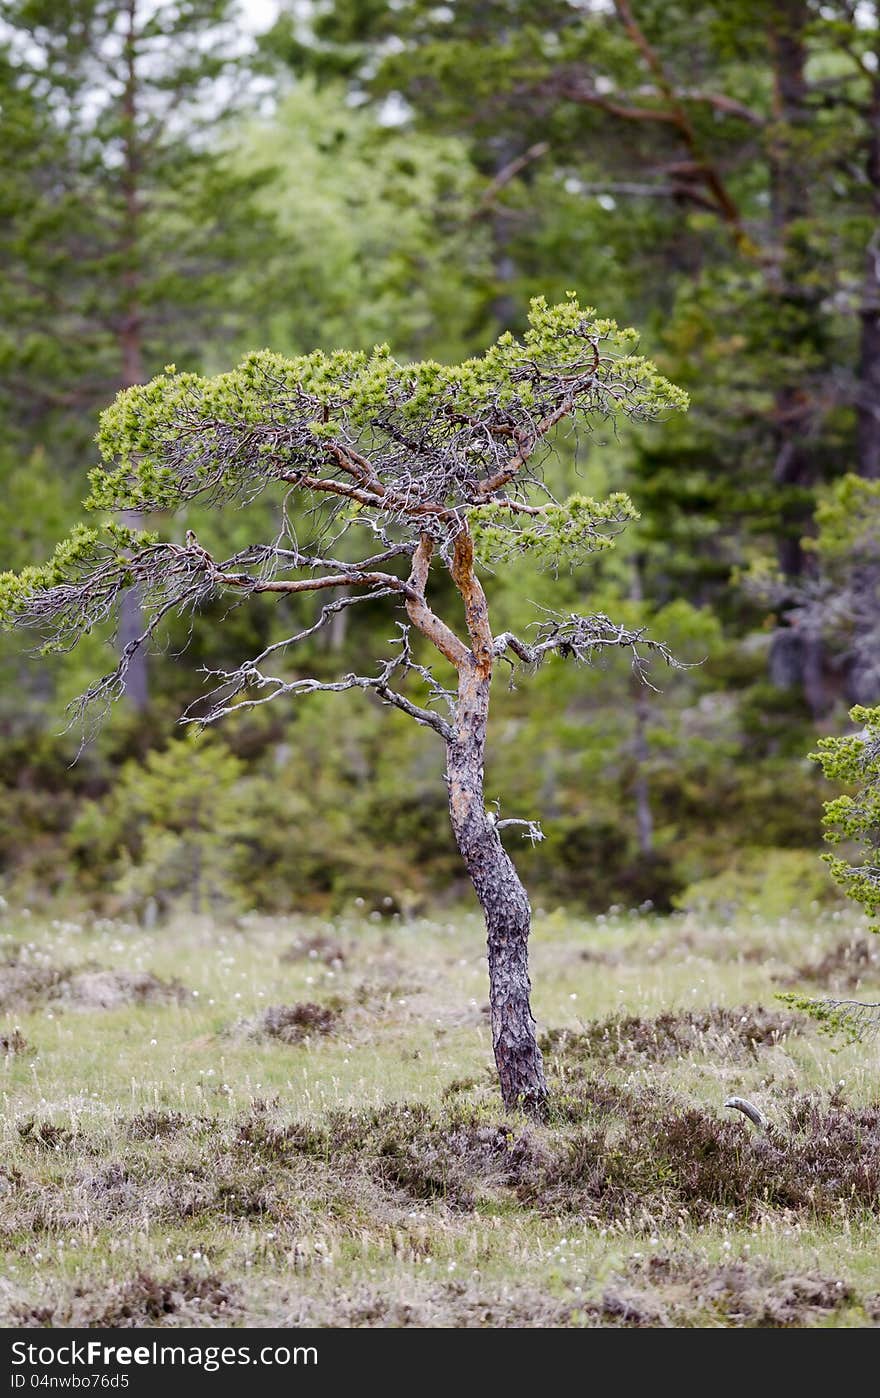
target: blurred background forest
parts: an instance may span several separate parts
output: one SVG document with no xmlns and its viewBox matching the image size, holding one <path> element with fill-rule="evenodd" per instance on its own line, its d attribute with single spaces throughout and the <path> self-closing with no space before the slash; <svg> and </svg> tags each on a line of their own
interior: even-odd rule
<svg viewBox="0 0 880 1398">
<path fill-rule="evenodd" d="M 844 731 L 850 704 L 880 702 L 880 71 L 875 0 L 459 0 L 279 0 L 239 6 L 216 0 L 1 0 L 0 16 L 0 536 L 4 569 L 42 559 L 79 516 L 100 408 L 165 366 L 215 372 L 257 346 L 290 353 L 388 342 L 397 357 L 460 358 L 523 326 L 530 296 L 578 298 L 640 331 L 642 350 L 692 396 L 688 417 L 624 435 L 560 440 L 551 471 L 562 488 L 629 491 L 641 517 L 614 551 L 554 586 L 558 604 L 648 625 L 690 668 L 660 677 L 658 693 L 635 684 L 625 662 L 584 673 L 560 665 L 497 687 L 486 789 L 504 796 L 504 813 L 542 819 L 547 841 L 516 856 L 537 904 L 585 909 L 759 901 L 770 913 L 834 896 L 819 858 L 821 804 L 829 793 L 809 755 L 817 735 Z M 132 674 L 127 699 L 80 751 L 80 731 L 63 732 L 65 706 L 106 663 L 107 634 L 47 661 L 24 654 L 19 637 L 0 641 L 0 894 L 34 908 L 58 904 L 151 919 L 181 902 L 195 910 L 334 910 L 354 901 L 391 913 L 465 896 L 446 812 L 440 744 L 360 694 L 263 709 L 194 742 L 174 726 L 205 665 L 218 669 L 308 621 L 317 602 L 305 596 L 170 627 L 162 652 Z M 348 627 L 340 625 L 296 654 L 308 672 L 368 671 L 389 624 L 380 612 Z M 496 620 L 523 630 L 549 592 L 547 577 L 492 579 Z M 219 520 L 229 551 L 249 543 L 255 506 Z M 166 527 L 213 530 L 194 510 Z"/>
</svg>

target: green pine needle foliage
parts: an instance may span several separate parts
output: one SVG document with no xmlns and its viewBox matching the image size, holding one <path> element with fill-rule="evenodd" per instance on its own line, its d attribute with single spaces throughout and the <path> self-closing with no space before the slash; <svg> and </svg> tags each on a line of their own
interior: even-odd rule
<svg viewBox="0 0 880 1398">
<path fill-rule="evenodd" d="M 857 851 L 852 859 L 830 852 L 823 856 L 834 879 L 854 901 L 860 904 L 873 922 L 871 931 L 880 931 L 877 920 L 880 915 L 880 709 L 857 706 L 850 710 L 850 719 L 861 727 L 857 733 L 821 738 L 811 759 L 819 763 L 826 778 L 846 784 L 854 789 L 825 803 L 823 822 L 826 840 L 833 845 L 849 845 Z"/>
</svg>

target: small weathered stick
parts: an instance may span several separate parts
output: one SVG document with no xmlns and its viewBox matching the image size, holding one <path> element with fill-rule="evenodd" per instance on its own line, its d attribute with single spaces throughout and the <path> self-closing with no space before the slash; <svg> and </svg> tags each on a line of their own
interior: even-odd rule
<svg viewBox="0 0 880 1398">
<path fill-rule="evenodd" d="M 753 1124 L 762 1129 L 767 1129 L 770 1125 L 768 1118 L 753 1104 L 747 1100 L 737 1096 L 731 1096 L 724 1103 L 724 1107 L 735 1109 L 743 1113 Z"/>
</svg>

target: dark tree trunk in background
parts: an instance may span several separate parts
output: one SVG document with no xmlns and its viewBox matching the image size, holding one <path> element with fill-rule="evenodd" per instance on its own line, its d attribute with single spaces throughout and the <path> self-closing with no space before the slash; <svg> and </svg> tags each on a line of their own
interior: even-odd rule
<svg viewBox="0 0 880 1398">
<path fill-rule="evenodd" d="M 866 268 L 860 312 L 861 328 L 857 393 L 857 467 L 859 475 L 872 480 L 880 479 L 880 197 L 878 197 L 878 230 L 871 239 L 866 255 Z"/>
<path fill-rule="evenodd" d="M 650 715 L 650 706 L 647 687 L 636 674 L 632 680 L 630 690 L 633 702 L 634 729 L 632 746 L 634 770 L 633 792 L 635 800 L 637 833 L 640 854 L 651 856 L 654 852 L 654 823 L 651 805 L 648 769 L 650 754 L 647 732 Z M 630 595 L 634 602 L 643 601 L 643 559 L 638 555 L 634 556 Z"/>
<path fill-rule="evenodd" d="M 135 303 L 130 299 L 127 308 L 129 313 L 120 330 L 120 345 L 122 361 L 122 386 L 126 388 L 144 382 L 140 322 Z M 142 634 L 144 626 L 140 593 L 136 587 L 130 587 L 122 595 L 120 601 L 117 643 L 121 653 Z M 127 702 L 138 712 L 145 710 L 150 702 L 146 654 L 142 646 L 132 652 L 124 682 L 124 692 Z M 143 528 L 143 517 L 138 511 L 124 511 L 121 518 L 124 524 L 135 531 Z M 136 294 L 136 287 L 132 286 L 132 295 Z"/>
<path fill-rule="evenodd" d="M 117 645 L 121 654 L 142 634 L 144 627 L 141 598 L 137 588 L 131 587 L 121 596 L 117 634 Z M 123 683 L 125 699 L 136 712 L 144 712 L 149 703 L 149 688 L 147 663 L 141 646 L 132 653 Z M 128 527 L 139 531 L 143 526 L 143 518 L 139 513 L 127 511 L 122 513 L 121 520 Z"/>
<path fill-rule="evenodd" d="M 770 35 L 774 66 L 774 116 L 780 127 L 772 138 L 769 153 L 771 214 L 774 246 L 769 277 L 770 295 L 778 301 L 781 324 L 790 321 L 793 310 L 801 341 L 813 339 L 820 296 L 809 278 L 793 234 L 799 222 L 810 214 L 809 187 L 804 171 L 798 137 L 809 121 L 806 34 L 810 17 L 805 0 L 775 0 L 770 15 Z M 814 467 L 809 441 L 815 411 L 808 388 L 799 373 L 796 382 L 777 387 L 773 412 L 775 447 L 773 481 L 782 494 L 778 548 L 779 571 L 797 588 L 808 566 L 801 540 L 809 526 L 810 512 L 794 493 L 813 484 Z M 826 713 L 830 703 L 823 675 L 823 650 L 819 636 L 783 628 L 774 639 L 770 662 L 770 679 L 783 687 L 800 687 L 814 718 Z"/>
<path fill-rule="evenodd" d="M 138 264 L 140 163 L 137 142 L 136 117 L 137 74 L 136 67 L 136 46 L 137 0 L 128 0 L 125 13 L 127 23 L 125 53 L 126 84 L 123 96 L 123 156 L 122 184 L 124 207 L 121 247 L 123 257 L 121 311 L 119 330 L 119 345 L 121 362 L 121 387 L 129 388 L 145 381 L 143 357 L 143 324 L 140 300 L 141 291 Z M 125 699 L 138 712 L 145 710 L 150 702 L 146 656 L 143 646 L 133 651 L 124 680 Z M 137 588 L 128 588 L 121 597 L 117 642 L 121 653 L 143 633 L 143 621 L 141 600 Z M 123 523 L 136 530 L 143 528 L 143 517 L 137 512 L 124 512 Z"/>
<path fill-rule="evenodd" d="M 868 134 L 865 168 L 870 206 L 876 225 L 866 247 L 859 316 L 861 324 L 855 391 L 856 429 L 856 471 L 862 478 L 880 480 L 880 76 L 878 72 L 871 85 L 871 98 L 867 114 Z M 880 670 L 870 644 L 856 646 L 846 674 L 846 697 L 850 703 L 874 705 L 880 701 Z M 861 600 L 865 618 L 874 617 L 880 597 L 880 561 L 868 560 L 853 570 L 851 586 Z"/>
<path fill-rule="evenodd" d="M 492 262 L 494 274 L 495 289 L 491 305 L 492 314 L 500 330 L 512 330 L 517 327 L 521 314 L 521 306 L 514 290 L 517 268 L 511 250 L 511 218 L 501 199 L 496 199 L 493 205 L 490 221 L 492 245 Z M 493 176 L 497 177 L 522 152 L 510 138 L 500 138 L 491 142 L 490 168 Z"/>
<path fill-rule="evenodd" d="M 648 765 L 650 754 L 647 738 L 647 727 L 650 715 L 650 708 L 645 686 L 637 677 L 633 683 L 634 724 L 633 745 L 634 771 L 634 791 L 639 852 L 644 855 L 652 855 L 654 850 L 654 824 L 651 806 L 648 776 Z"/>
<path fill-rule="evenodd" d="M 326 648 L 329 652 L 338 654 L 344 649 L 348 632 L 349 610 L 344 608 L 333 615 L 325 633 L 326 638 L 325 643 Z M 351 589 L 347 587 L 340 587 L 335 594 L 337 598 L 343 598 L 351 595 Z M 317 609 L 316 621 L 321 612 L 323 604 L 319 598 Z"/>
<path fill-rule="evenodd" d="M 537 1117 L 545 1114 L 547 1088 L 529 1000 L 528 944 L 531 914 L 528 897 L 484 804 L 484 759 L 490 680 L 476 661 L 469 661 L 460 672 L 454 738 L 447 746 L 447 779 L 452 829 L 486 919 L 493 1049 L 505 1108 L 520 1108 Z"/>
<path fill-rule="evenodd" d="M 872 83 L 866 168 L 871 208 L 877 223 L 866 250 L 865 267 L 860 310 L 861 328 L 857 386 L 857 468 L 860 475 L 869 479 L 880 479 L 880 73 Z"/>
</svg>

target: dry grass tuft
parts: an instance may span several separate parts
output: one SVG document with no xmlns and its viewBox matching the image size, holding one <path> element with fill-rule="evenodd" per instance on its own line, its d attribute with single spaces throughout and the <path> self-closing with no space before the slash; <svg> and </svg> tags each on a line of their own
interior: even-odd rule
<svg viewBox="0 0 880 1398">
<path fill-rule="evenodd" d="M 251 1039 L 258 1041 L 276 1041 L 290 1045 L 299 1044 L 311 1036 L 324 1036 L 332 1033 L 341 1015 L 337 1007 L 307 1002 L 294 1004 L 268 1007 L 261 1015 L 236 1026 L 236 1031 Z"/>
<path fill-rule="evenodd" d="M 802 963 L 791 973 L 777 977 L 779 982 L 788 985 L 796 985 L 805 980 L 813 982 L 816 986 L 829 989 L 856 990 L 867 979 L 880 979 L 880 942 L 876 937 L 870 938 L 861 934 L 855 934 L 838 941 L 818 959 Z"/>
<path fill-rule="evenodd" d="M 241 1308 L 236 1290 L 216 1275 L 196 1276 L 187 1271 L 165 1282 L 142 1270 L 131 1279 L 119 1285 L 93 1292 L 77 1289 L 67 1305 L 21 1307 L 14 1313 L 16 1324 L 22 1328 L 72 1326 L 83 1328 L 136 1328 L 161 1325 L 198 1326 L 210 1321 L 230 1322 Z"/>
<path fill-rule="evenodd" d="M 339 1298 L 332 1307 L 305 1296 L 298 1297 L 297 1325 L 330 1325 L 341 1328 L 563 1328 L 584 1323 L 579 1301 L 560 1299 L 534 1286 L 500 1289 L 494 1294 L 477 1283 L 452 1282 L 441 1286 L 412 1286 L 406 1300 L 374 1289 L 360 1288 L 352 1295 Z"/>
<path fill-rule="evenodd" d="M 66 1004 L 83 1009 L 115 1009 L 126 1005 L 149 1004 L 163 1004 L 183 1000 L 188 993 L 177 981 L 165 982 L 149 972 L 116 970 L 90 970 L 68 977 L 61 990 L 61 998 Z"/>
<path fill-rule="evenodd" d="M 860 1304 L 852 1286 L 842 1279 L 809 1272 L 788 1274 L 759 1261 L 737 1259 L 713 1265 L 693 1256 L 661 1253 L 632 1265 L 628 1276 L 650 1291 L 637 1291 L 628 1303 L 636 1309 L 654 1307 L 655 1319 L 647 1323 L 666 1325 L 693 1324 L 698 1317 L 708 1323 L 743 1328 L 794 1328 L 815 1325 L 834 1313 Z"/>
<path fill-rule="evenodd" d="M 128 1137 L 134 1141 L 158 1140 L 164 1137 L 174 1136 L 179 1132 L 192 1130 L 194 1124 L 192 1117 L 188 1118 L 179 1112 L 151 1110 L 137 1115 L 125 1124 Z"/>
<path fill-rule="evenodd" d="M 146 1272 L 140 1272 L 129 1282 L 93 1297 L 83 1296 L 75 1310 L 77 1323 L 90 1328 L 124 1328 L 167 1323 L 168 1317 L 175 1317 L 178 1323 L 190 1326 L 202 1324 L 206 1318 L 231 1319 L 239 1308 L 235 1289 L 216 1275 L 198 1276 L 185 1272 L 169 1281 L 161 1281 Z"/>
<path fill-rule="evenodd" d="M 0 961 L 0 1010 L 11 1009 L 23 1011 L 43 1003 L 48 999 L 58 994 L 71 973 L 68 967 L 56 965 L 47 954 L 24 946 L 13 946 L 5 950 Z"/>
<path fill-rule="evenodd" d="M 765 1010 L 774 974 L 808 960 L 820 976 L 864 965 L 863 929 L 838 917 L 768 926 L 756 918 L 735 927 L 702 919 L 606 918 L 587 928 L 555 914 L 536 921 L 535 1010 L 544 1023 L 573 1026 L 545 1036 L 553 1098 L 550 1120 L 539 1125 L 501 1110 L 492 1067 L 481 929 L 475 916 L 398 925 L 351 917 L 334 923 L 257 920 L 220 928 L 188 920 L 168 930 L 22 922 L 19 945 L 0 958 L 0 989 L 20 995 L 0 1040 L 5 1109 L 0 1126 L 0 1325 L 167 1327 L 253 1325 L 653 1328 L 870 1326 L 880 1321 L 880 1068 L 874 1044 L 835 1048 L 790 1013 Z M 721 1105 L 731 1090 L 757 1101 L 773 1125 L 760 1131 Z M 77 995 L 108 1012 L 73 1013 Z M 597 950 L 588 964 L 577 953 L 588 940 Z M 176 976 L 195 989 L 182 999 Z"/>
<path fill-rule="evenodd" d="M 48 1121 L 38 1122 L 33 1118 L 29 1118 L 17 1124 L 19 1138 L 23 1143 L 41 1150 L 56 1152 L 72 1148 L 75 1141 L 74 1133 L 66 1128 Z"/>
<path fill-rule="evenodd" d="M 350 953 L 340 940 L 321 933 L 296 939 L 279 957 L 283 964 L 295 964 L 304 960 L 313 960 L 337 970 L 345 963 Z"/>
<path fill-rule="evenodd" d="M 783 1042 L 790 1034 L 800 1032 L 806 1021 L 793 1014 L 743 1006 L 736 1008 L 712 1007 L 708 1010 L 665 1012 L 653 1018 L 629 1015 L 615 1015 L 590 1025 L 580 1033 L 564 1030 L 551 1030 L 542 1036 L 541 1047 L 546 1054 L 570 1060 L 610 1060 L 620 1063 L 642 1060 L 659 1061 L 687 1054 L 711 1054 L 728 1060 L 754 1056 L 759 1048 L 771 1047 Z"/>
<path fill-rule="evenodd" d="M 549 1159 L 539 1172 L 520 1184 L 520 1198 L 546 1211 L 583 1213 L 597 1220 L 643 1220 L 646 1228 L 684 1218 L 702 1224 L 734 1215 L 741 1223 L 773 1211 L 797 1213 L 812 1219 L 857 1219 L 880 1213 L 880 1104 L 858 1107 L 847 1105 L 836 1092 L 823 1103 L 818 1094 L 795 1095 L 786 1105 L 780 1125 L 765 1133 L 756 1133 L 742 1122 L 729 1120 L 668 1092 L 614 1086 L 602 1079 L 584 1079 L 568 1087 L 568 1095 L 556 1109 L 571 1122 L 585 1121 L 590 1124 L 557 1137 Z"/>
<path fill-rule="evenodd" d="M 17 1026 L 10 1033 L 0 1034 L 0 1054 L 8 1056 L 33 1053 L 34 1049 Z"/>
<path fill-rule="evenodd" d="M 49 1003 L 85 1009 L 108 1008 L 113 1009 L 132 1004 L 164 1004 L 182 1000 L 188 992 L 176 981 L 164 981 L 146 971 L 108 970 L 90 966 L 78 970 L 68 965 L 55 964 L 47 953 L 23 944 L 7 951 L 0 967 L 0 1009 L 13 1009 L 23 1013 Z"/>
</svg>

